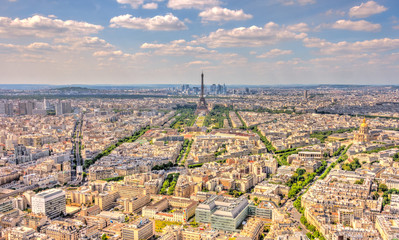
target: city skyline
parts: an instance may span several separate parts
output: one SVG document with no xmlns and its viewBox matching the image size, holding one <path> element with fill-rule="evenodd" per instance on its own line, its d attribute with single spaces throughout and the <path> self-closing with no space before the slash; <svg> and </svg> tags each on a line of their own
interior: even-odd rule
<svg viewBox="0 0 399 240">
<path fill-rule="evenodd" d="M 205 90 L 208 75 L 203 73 L 198 76 L 202 87 L 184 84 L 179 87 L 158 88 L 120 87 L 87 88 L 75 87 L 0 89 L 0 211 L 0 236 L 6 240 L 45 239 L 192 240 L 254 239 L 265 240 L 281 239 L 300 240 L 334 240 L 341 239 L 388 240 L 399 238 L 399 105 L 398 87 L 378 86 L 276 87 L 265 88 L 233 87 L 212 84 Z"/>
<path fill-rule="evenodd" d="M 399 84 L 396 77 L 399 73 L 399 19 L 395 14 L 399 8 L 399 3 L 387 0 L 373 1 L 343 1 L 325 2 L 313 0 L 279 0 L 242 2 L 238 1 L 200 0 L 112 0 L 104 2 L 84 1 L 50 1 L 44 0 L 34 3 L 22 0 L 3 0 L 0 9 L 0 59 L 2 76 L 0 84 L 44 84 L 67 85 L 74 84 L 131 85 L 154 84 L 198 84 L 198 73 L 203 69 L 207 76 L 207 85 L 215 84 L 240 85 L 244 80 L 247 85 L 336 84 L 361 84 L 394 85 Z"/>
</svg>

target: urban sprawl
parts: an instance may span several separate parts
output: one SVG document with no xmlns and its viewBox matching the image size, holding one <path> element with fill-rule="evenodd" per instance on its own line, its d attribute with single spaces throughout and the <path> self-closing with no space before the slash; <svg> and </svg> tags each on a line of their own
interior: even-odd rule
<svg viewBox="0 0 399 240">
<path fill-rule="evenodd" d="M 66 87 L 31 90 L 0 90 L 0 239 L 11 240 L 52 239 L 56 240 L 105 239 L 141 240 L 146 239 L 173 240 L 297 240 L 318 239 L 322 240 L 399 239 L 399 87 L 360 86 L 268 87 L 236 87 L 217 84 L 204 86 L 202 74 L 202 85 L 156 88 L 100 88 Z"/>
</svg>

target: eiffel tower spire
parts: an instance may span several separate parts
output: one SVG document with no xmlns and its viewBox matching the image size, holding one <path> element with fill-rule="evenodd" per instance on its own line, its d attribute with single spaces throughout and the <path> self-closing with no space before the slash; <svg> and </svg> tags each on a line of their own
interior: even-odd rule
<svg viewBox="0 0 399 240">
<path fill-rule="evenodd" d="M 201 76 L 201 90 L 200 99 L 199 103 L 197 107 L 196 114 L 205 113 L 205 114 L 208 113 L 209 110 L 208 109 L 207 104 L 205 100 L 204 93 L 204 75 L 202 71 Z"/>
</svg>

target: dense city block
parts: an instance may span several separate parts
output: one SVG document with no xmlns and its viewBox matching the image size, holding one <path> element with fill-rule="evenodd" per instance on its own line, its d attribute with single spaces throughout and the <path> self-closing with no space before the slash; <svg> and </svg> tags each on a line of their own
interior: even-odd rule
<svg viewBox="0 0 399 240">
<path fill-rule="evenodd" d="M 4 239 L 172 239 L 235 239 L 239 240 L 260 239 L 399 239 L 399 107 L 398 89 L 392 87 L 382 90 L 378 87 L 311 87 L 305 90 L 298 88 L 232 88 L 224 86 L 193 88 L 187 84 L 180 87 L 155 90 L 151 89 L 109 90 L 67 89 L 68 97 L 61 96 L 57 89 L 24 91 L 24 94 L 5 91 L 0 102 L 1 127 L 0 136 L 0 219 L 1 233 Z"/>
</svg>

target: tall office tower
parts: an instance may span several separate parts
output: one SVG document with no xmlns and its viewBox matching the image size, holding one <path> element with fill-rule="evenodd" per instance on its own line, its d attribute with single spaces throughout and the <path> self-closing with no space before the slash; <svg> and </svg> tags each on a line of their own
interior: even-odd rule
<svg viewBox="0 0 399 240">
<path fill-rule="evenodd" d="M 58 101 L 55 105 L 56 115 L 60 115 L 68 113 L 72 113 L 72 111 L 71 102 L 69 101 L 62 101 L 62 103 L 59 99 Z"/>
<path fill-rule="evenodd" d="M 63 114 L 62 111 L 62 105 L 60 101 L 59 99 L 55 105 L 56 116 L 57 115 L 62 115 Z"/>
<path fill-rule="evenodd" d="M 5 115 L 6 109 L 6 102 L 0 102 L 0 115 Z"/>
<path fill-rule="evenodd" d="M 21 115 L 26 115 L 27 113 L 26 106 L 26 102 L 19 102 L 18 105 L 18 114 Z"/>
<path fill-rule="evenodd" d="M 72 112 L 71 102 L 69 101 L 63 101 L 62 104 L 62 110 L 63 114 L 69 113 L 73 113 Z"/>
<path fill-rule="evenodd" d="M 217 88 L 216 84 L 212 84 L 210 88 L 210 90 L 211 94 L 217 94 Z"/>
<path fill-rule="evenodd" d="M 26 103 L 26 114 L 28 115 L 32 115 L 32 114 L 34 107 L 34 102 L 30 101 L 29 101 L 27 102 Z"/>
<path fill-rule="evenodd" d="M 59 189 L 50 189 L 35 195 L 32 199 L 32 212 L 36 214 L 42 213 L 46 215 L 46 216 L 50 218 L 54 218 L 66 213 L 66 203 L 65 192 Z"/>
<path fill-rule="evenodd" d="M 8 116 L 13 116 L 14 114 L 13 104 L 12 102 L 8 102 L 8 104 L 6 101 L 5 106 L 5 114 Z"/>
<path fill-rule="evenodd" d="M 187 91 L 188 91 L 190 87 L 189 86 L 188 84 L 183 84 L 182 87 L 182 92 Z"/>
<path fill-rule="evenodd" d="M 44 98 L 43 103 L 43 110 L 47 110 L 47 106 L 48 108 L 46 98 Z"/>
<path fill-rule="evenodd" d="M 304 96 L 305 100 L 308 99 L 308 90 L 305 90 L 304 92 Z"/>
<path fill-rule="evenodd" d="M 204 75 L 202 72 L 201 77 L 201 92 L 200 99 L 199 103 L 197 107 L 196 114 L 205 114 L 209 112 L 206 101 L 205 102 L 204 91 Z"/>
</svg>

